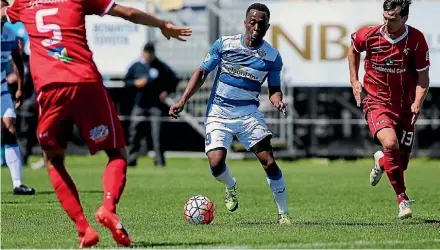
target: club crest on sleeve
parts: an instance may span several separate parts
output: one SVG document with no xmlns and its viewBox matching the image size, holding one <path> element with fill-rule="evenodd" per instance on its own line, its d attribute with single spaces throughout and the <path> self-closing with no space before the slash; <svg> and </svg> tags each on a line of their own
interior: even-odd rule
<svg viewBox="0 0 440 250">
<path fill-rule="evenodd" d="M 209 61 L 211 57 L 210 53 L 207 53 L 206 58 L 205 56 L 204 62 L 205 62 Z"/>
</svg>

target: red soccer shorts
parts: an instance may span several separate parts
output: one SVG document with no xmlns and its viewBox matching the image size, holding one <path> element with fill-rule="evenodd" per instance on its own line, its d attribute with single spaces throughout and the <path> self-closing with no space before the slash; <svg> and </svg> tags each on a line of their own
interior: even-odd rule
<svg viewBox="0 0 440 250">
<path fill-rule="evenodd" d="M 365 117 L 368 123 L 369 127 L 371 133 L 373 138 L 377 144 L 381 145 L 377 138 L 377 134 L 381 129 L 386 128 L 391 128 L 395 130 L 398 138 L 399 142 L 400 149 L 406 152 L 411 152 L 413 145 L 415 137 L 415 125 L 411 124 L 412 115 L 403 115 L 393 111 L 381 104 L 374 103 L 370 100 L 368 101 L 364 101 L 363 109 Z"/>
<path fill-rule="evenodd" d="M 54 84 L 45 86 L 38 92 L 36 101 L 39 114 L 39 120 L 37 130 L 37 137 L 43 150 L 47 151 L 61 149 L 66 149 L 67 144 L 73 133 L 73 125 L 76 125 L 83 139 L 87 144 L 92 155 L 101 150 L 120 148 L 125 148 L 123 130 L 117 112 L 109 95 L 102 83 L 81 83 L 79 84 Z"/>
</svg>

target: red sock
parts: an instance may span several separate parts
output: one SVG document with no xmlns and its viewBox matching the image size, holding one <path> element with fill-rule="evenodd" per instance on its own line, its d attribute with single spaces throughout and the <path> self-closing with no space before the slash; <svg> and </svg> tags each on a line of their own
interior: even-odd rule
<svg viewBox="0 0 440 250">
<path fill-rule="evenodd" d="M 104 172 L 103 180 L 104 196 L 104 207 L 110 211 L 114 213 L 116 212 L 116 206 L 121 196 L 124 189 L 126 183 L 127 161 L 125 158 L 119 157 L 110 159 L 108 163 Z"/>
<path fill-rule="evenodd" d="M 404 174 L 401 159 L 400 152 L 398 148 L 393 150 L 389 149 L 384 149 L 384 156 L 382 161 L 385 170 L 392 186 L 396 194 L 398 203 L 408 198 L 405 193 L 406 189 L 404 179 Z"/>
<path fill-rule="evenodd" d="M 385 168 L 385 157 L 383 157 L 379 159 L 379 166 L 383 171 Z"/>
<path fill-rule="evenodd" d="M 90 226 L 83 212 L 82 206 L 81 206 L 77 189 L 73 181 L 63 165 L 60 166 L 52 167 L 48 171 L 52 185 L 55 190 L 56 194 L 61 205 L 71 219 L 71 220 L 75 222 L 79 235 L 84 235 L 86 230 Z"/>
</svg>

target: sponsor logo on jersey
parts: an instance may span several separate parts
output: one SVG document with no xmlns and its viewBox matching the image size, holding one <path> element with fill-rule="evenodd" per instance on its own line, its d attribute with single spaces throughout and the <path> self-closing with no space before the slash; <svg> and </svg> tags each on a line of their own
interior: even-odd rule
<svg viewBox="0 0 440 250">
<path fill-rule="evenodd" d="M 399 74 L 404 73 L 406 72 L 406 68 L 390 68 L 381 66 L 376 64 L 372 64 L 373 69 L 375 69 L 377 71 L 387 73 L 391 73 L 395 74 L 395 73 Z"/>
<path fill-rule="evenodd" d="M 224 65 L 223 68 L 226 72 L 234 76 L 242 77 L 257 81 L 259 80 L 259 78 L 249 72 L 247 72 L 243 66 L 239 65 L 235 67 L 233 66 Z"/>
<path fill-rule="evenodd" d="M 73 59 L 68 56 L 67 50 L 65 47 L 62 46 L 58 47 L 51 49 L 48 50 L 47 53 L 56 59 L 57 59 L 65 63 L 70 63 L 72 60 Z"/>
<path fill-rule="evenodd" d="M 108 126 L 104 125 L 100 125 L 89 131 L 90 140 L 91 139 L 96 143 L 102 142 L 103 141 L 108 137 L 109 133 L 109 131 Z"/>
<path fill-rule="evenodd" d="M 405 72 L 408 70 L 405 68 L 401 68 L 401 67 L 398 62 L 397 62 L 390 58 L 388 58 L 384 60 L 384 65 L 385 66 L 374 63 L 372 65 L 373 69 L 374 69 L 377 71 L 387 73 L 395 73 L 400 74 Z M 397 68 L 398 67 L 400 68 Z"/>
<path fill-rule="evenodd" d="M 385 61 L 385 65 L 387 66 L 391 66 L 394 65 L 394 61 L 390 58 L 387 58 Z"/>
</svg>

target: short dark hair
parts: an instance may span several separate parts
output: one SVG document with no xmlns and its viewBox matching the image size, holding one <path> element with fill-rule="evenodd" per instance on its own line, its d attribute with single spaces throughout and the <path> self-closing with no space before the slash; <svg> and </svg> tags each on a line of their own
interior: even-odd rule
<svg viewBox="0 0 440 250">
<path fill-rule="evenodd" d="M 264 4 L 258 3 L 255 3 L 251 4 L 248 8 L 246 12 L 246 18 L 247 16 L 250 11 L 250 10 L 255 9 L 253 10 L 261 11 L 266 13 L 269 19 L 270 19 L 270 13 L 269 8 Z"/>
<path fill-rule="evenodd" d="M 402 17 L 408 16 L 409 12 L 409 6 L 411 5 L 412 1 L 413 0 L 385 0 L 383 4 L 383 10 L 386 11 L 390 11 L 394 10 L 399 7 L 400 7 L 400 10 L 399 15 Z"/>
<path fill-rule="evenodd" d="M 155 52 L 155 48 L 154 44 L 155 43 L 150 42 L 146 43 L 143 50 L 144 52 L 148 52 L 154 54 Z"/>
<path fill-rule="evenodd" d="M 9 2 L 6 0 L 0 0 L 7 6 L 9 6 Z"/>
</svg>

